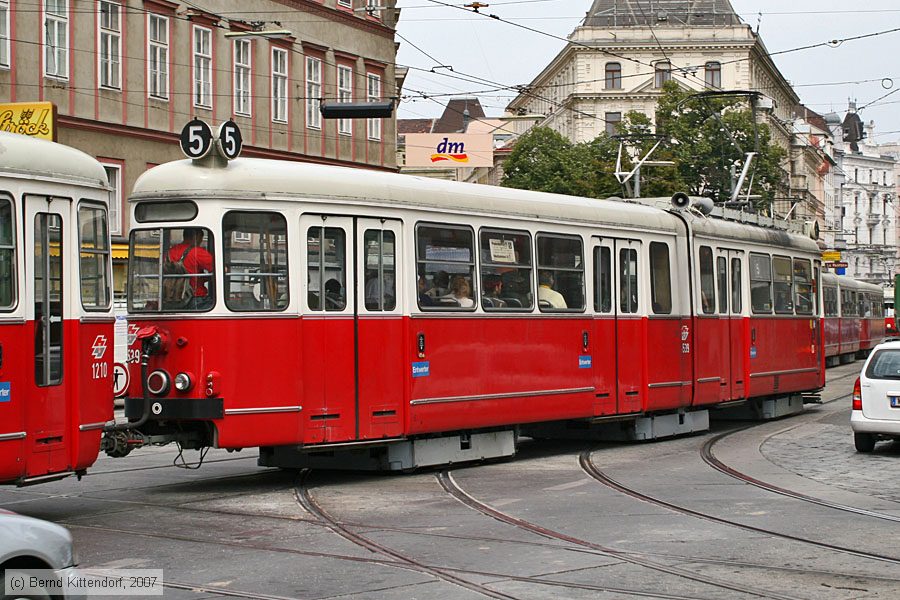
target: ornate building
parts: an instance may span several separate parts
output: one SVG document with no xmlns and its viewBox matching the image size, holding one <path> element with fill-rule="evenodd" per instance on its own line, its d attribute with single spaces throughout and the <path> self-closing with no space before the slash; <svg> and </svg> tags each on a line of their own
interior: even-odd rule
<svg viewBox="0 0 900 600">
<path fill-rule="evenodd" d="M 551 127 L 575 142 L 589 141 L 605 131 L 611 134 L 628 111 L 639 111 L 653 119 L 662 84 L 671 80 L 690 92 L 733 90 L 758 92 L 761 96 L 759 116 L 770 126 L 773 141 L 786 150 L 784 198 L 774 208 L 782 215 L 823 218 L 822 198 L 815 196 L 820 183 L 811 180 L 822 175 L 807 170 L 806 165 L 820 164 L 823 159 L 815 148 L 796 140 L 794 109 L 800 100 L 770 57 L 760 37 L 739 18 L 728 0 L 595 0 L 582 23 L 569 37 L 569 43 L 507 107 L 512 114 L 544 114 L 544 120 L 536 124 Z"/>
</svg>

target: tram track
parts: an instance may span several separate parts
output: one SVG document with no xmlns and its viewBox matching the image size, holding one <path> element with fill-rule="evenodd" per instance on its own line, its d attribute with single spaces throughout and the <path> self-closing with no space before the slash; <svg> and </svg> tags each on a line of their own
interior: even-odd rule
<svg viewBox="0 0 900 600">
<path fill-rule="evenodd" d="M 741 585 L 717 578 L 700 575 L 684 569 L 668 565 L 645 557 L 639 554 L 624 551 L 550 529 L 529 521 L 515 517 L 477 499 L 460 487 L 449 472 L 445 470 L 437 474 L 438 482 L 447 493 L 466 506 L 487 516 L 545 538 L 563 541 L 572 545 L 589 549 L 601 555 L 652 570 L 718 588 L 764 598 L 770 598 L 780 600 L 798 600 L 798 597 L 790 596 L 767 590 Z"/>
<path fill-rule="evenodd" d="M 619 492 L 634 498 L 669 510 L 678 513 L 708 521 L 757 533 L 772 537 L 776 537 L 810 546 L 895 565 L 900 565 L 900 558 L 869 552 L 780 532 L 739 522 L 689 508 L 646 494 L 619 482 L 603 472 L 592 462 L 591 451 L 584 451 L 579 458 L 579 463 L 584 472 L 598 482 Z"/>
</svg>

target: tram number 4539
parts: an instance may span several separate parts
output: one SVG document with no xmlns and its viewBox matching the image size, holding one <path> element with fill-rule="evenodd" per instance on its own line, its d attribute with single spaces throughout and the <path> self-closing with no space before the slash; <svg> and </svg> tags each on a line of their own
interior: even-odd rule
<svg viewBox="0 0 900 600">
<path fill-rule="evenodd" d="M 104 379 L 108 377 L 109 373 L 109 367 L 108 363 L 104 362 L 95 362 L 91 364 L 92 372 L 92 379 Z"/>
</svg>

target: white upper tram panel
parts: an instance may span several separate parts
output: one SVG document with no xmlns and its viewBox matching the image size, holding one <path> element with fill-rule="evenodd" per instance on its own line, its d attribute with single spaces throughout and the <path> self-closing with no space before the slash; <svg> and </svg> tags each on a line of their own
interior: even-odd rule
<svg viewBox="0 0 900 600">
<path fill-rule="evenodd" d="M 196 198 L 201 199 L 266 199 L 286 201 L 301 199 L 388 205 L 405 208 L 487 214 L 543 221 L 583 223 L 668 232 L 679 231 L 677 219 L 666 212 L 636 203 L 599 201 L 595 199 L 521 190 L 517 189 L 442 181 L 428 178 L 339 167 L 262 159 L 238 158 L 220 167 L 197 166 L 190 160 L 175 161 L 158 166 L 142 174 L 135 185 L 131 200 Z"/>
<path fill-rule="evenodd" d="M 106 172 L 95 159 L 81 151 L 61 144 L 12 133 L 0 132 L 0 173 L 13 174 L 18 177 L 60 181 L 61 180 L 76 184 L 106 188 L 108 184 Z"/>
</svg>

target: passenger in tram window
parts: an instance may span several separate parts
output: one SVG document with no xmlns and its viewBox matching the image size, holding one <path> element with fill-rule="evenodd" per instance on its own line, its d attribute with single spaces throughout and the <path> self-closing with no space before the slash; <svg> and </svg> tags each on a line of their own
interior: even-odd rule
<svg viewBox="0 0 900 600">
<path fill-rule="evenodd" d="M 450 277 L 448 271 L 441 270 L 433 275 L 433 284 L 427 293 L 433 298 L 443 297 L 449 294 L 450 290 Z"/>
<path fill-rule="evenodd" d="M 549 303 L 550 308 L 564 309 L 568 308 L 567 304 L 563 296 L 552 288 L 555 282 L 552 272 L 548 270 L 541 270 L 539 273 L 539 282 L 540 286 L 538 292 L 539 301 Z"/>
<path fill-rule="evenodd" d="M 533 307 L 532 298 L 533 298 L 529 281 L 521 275 L 520 270 L 513 270 L 505 273 L 501 276 L 501 280 L 503 287 L 504 300 L 509 307 L 523 308 L 527 309 Z M 526 271 L 530 277 L 530 269 Z"/>
<path fill-rule="evenodd" d="M 324 283 L 324 293 L 326 305 L 330 308 L 343 308 L 345 305 L 344 293 L 342 284 L 335 278 L 331 278 Z"/>
<path fill-rule="evenodd" d="M 462 308 L 470 308 L 474 307 L 474 301 L 471 297 L 471 287 L 467 279 L 461 276 L 456 276 L 450 283 L 450 293 L 442 297 L 453 300 Z"/>
<path fill-rule="evenodd" d="M 384 272 L 384 286 L 379 278 L 377 270 L 368 270 L 365 286 L 365 304 L 367 309 L 372 310 L 381 308 L 382 292 L 382 286 L 384 290 L 384 306 L 392 306 L 395 294 L 393 274 L 389 272 Z"/>
<path fill-rule="evenodd" d="M 182 238 L 182 242 L 170 248 L 167 254 L 167 258 L 170 263 L 183 265 L 184 272 L 191 274 L 213 273 L 213 256 L 203 247 L 204 232 L 202 228 L 184 228 Z M 206 284 L 207 278 L 193 277 L 188 279 L 192 294 L 192 297 L 187 306 L 194 309 L 203 309 L 211 307 L 214 303 L 214 299 L 210 294 Z"/>
<path fill-rule="evenodd" d="M 484 298 L 486 301 L 482 303 L 489 307 L 496 308 L 507 308 L 507 303 L 501 298 L 503 285 L 501 278 L 495 275 L 491 275 L 483 277 Z"/>
<path fill-rule="evenodd" d="M 435 304 L 434 299 L 428 294 L 429 290 L 427 279 L 424 275 L 419 275 L 417 283 L 419 306 L 434 306 Z"/>
</svg>

